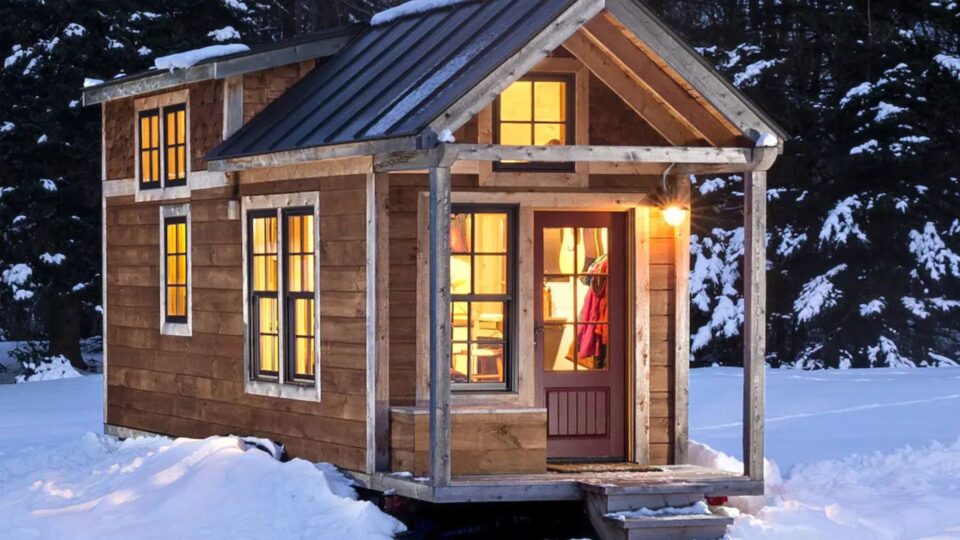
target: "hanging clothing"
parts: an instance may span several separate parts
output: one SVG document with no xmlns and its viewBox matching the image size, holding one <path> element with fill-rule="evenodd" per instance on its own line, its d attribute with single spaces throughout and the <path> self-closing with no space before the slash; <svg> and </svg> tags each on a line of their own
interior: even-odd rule
<svg viewBox="0 0 960 540">
<path fill-rule="evenodd" d="M 608 304 L 607 287 L 608 279 L 604 276 L 597 274 L 606 274 L 608 270 L 608 260 L 605 256 L 597 259 L 590 267 L 587 272 L 590 276 L 589 290 L 586 295 L 579 317 L 579 321 L 589 321 L 589 323 L 579 325 L 577 330 L 578 354 L 580 358 L 600 356 L 608 341 L 609 328 L 607 324 L 599 324 L 608 322 Z"/>
</svg>

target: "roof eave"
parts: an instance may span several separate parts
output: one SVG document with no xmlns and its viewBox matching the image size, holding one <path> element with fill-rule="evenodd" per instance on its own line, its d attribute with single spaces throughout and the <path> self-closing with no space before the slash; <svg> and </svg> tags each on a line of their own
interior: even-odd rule
<svg viewBox="0 0 960 540">
<path fill-rule="evenodd" d="M 214 79 L 220 79 L 307 60 L 332 56 L 341 49 L 356 36 L 356 27 L 345 27 L 342 31 L 332 32 L 327 36 L 311 41 L 299 43 L 284 47 L 231 55 L 203 62 L 182 70 L 170 71 L 147 72 L 109 81 L 83 90 L 83 105 L 87 106 L 148 93 L 160 91 L 190 83 Z"/>
</svg>

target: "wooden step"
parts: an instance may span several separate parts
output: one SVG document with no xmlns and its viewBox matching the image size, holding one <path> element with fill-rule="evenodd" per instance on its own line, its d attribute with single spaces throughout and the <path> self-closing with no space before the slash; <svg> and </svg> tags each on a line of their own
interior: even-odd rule
<svg viewBox="0 0 960 540">
<path fill-rule="evenodd" d="M 659 482 L 627 483 L 609 483 L 589 481 L 579 482 L 582 489 L 586 492 L 607 495 L 653 495 L 676 494 L 698 494 L 702 497 L 714 489 L 711 485 L 702 483 L 680 482 L 675 481 Z"/>
<path fill-rule="evenodd" d="M 588 501 L 592 501 L 591 506 L 597 509 L 600 514 L 643 508 L 656 509 L 666 507 L 684 507 L 703 500 L 707 493 L 712 492 L 712 486 L 706 484 L 669 482 L 657 484 L 646 483 L 642 484 L 618 484 L 582 483 L 582 488 Z"/>
<path fill-rule="evenodd" d="M 631 517 L 622 520 L 604 515 L 605 528 L 608 532 L 607 536 L 628 540 L 715 540 L 721 538 L 725 535 L 727 526 L 733 523 L 732 518 L 710 514 L 710 515 L 645 516 Z"/>
</svg>

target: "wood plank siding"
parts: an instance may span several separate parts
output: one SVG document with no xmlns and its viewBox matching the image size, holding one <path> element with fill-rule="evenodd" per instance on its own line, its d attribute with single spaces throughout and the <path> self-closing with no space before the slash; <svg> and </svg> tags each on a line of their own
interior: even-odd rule
<svg viewBox="0 0 960 540">
<path fill-rule="evenodd" d="M 463 409 L 453 409 L 451 418 L 452 448 L 451 466 L 454 475 L 546 473 L 546 411 L 541 409 L 519 410 L 493 410 L 489 412 Z M 425 408 L 391 408 L 391 471 L 411 471 L 417 476 L 429 475 L 429 416 Z"/>
<path fill-rule="evenodd" d="M 317 403 L 249 395 L 243 390 L 243 317 L 241 221 L 227 218 L 230 189 L 195 191 L 191 199 L 193 274 L 193 336 L 187 337 L 160 335 L 158 203 L 134 203 L 132 198 L 110 198 L 107 203 L 107 353 L 109 358 L 107 423 L 170 435 L 200 437 L 218 434 L 252 434 L 282 441 L 294 455 L 313 460 L 331 461 L 349 469 L 363 470 L 366 434 L 365 312 L 365 241 L 361 236 L 366 222 L 363 176 L 259 184 L 241 190 L 241 195 L 311 191 L 320 191 L 321 402 Z M 361 231 L 358 238 L 343 231 Z"/>
</svg>

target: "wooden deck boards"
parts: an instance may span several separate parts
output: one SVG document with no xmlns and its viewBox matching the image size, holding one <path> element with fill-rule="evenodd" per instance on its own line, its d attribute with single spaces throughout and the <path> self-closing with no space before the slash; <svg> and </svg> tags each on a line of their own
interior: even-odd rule
<svg viewBox="0 0 960 540">
<path fill-rule="evenodd" d="M 763 493 L 763 484 L 738 474 L 690 465 L 660 466 L 660 472 L 558 473 L 493 475 L 475 476 L 454 476 L 449 486 L 434 488 L 429 485 L 429 479 L 399 476 L 394 473 L 379 473 L 375 475 L 354 475 L 360 486 L 379 491 L 390 491 L 402 496 L 437 503 L 549 501 L 580 500 L 584 498 L 584 486 L 596 485 L 613 486 L 662 486 L 690 484 L 705 484 L 711 487 L 711 495 L 721 496 L 754 495 Z"/>
</svg>

